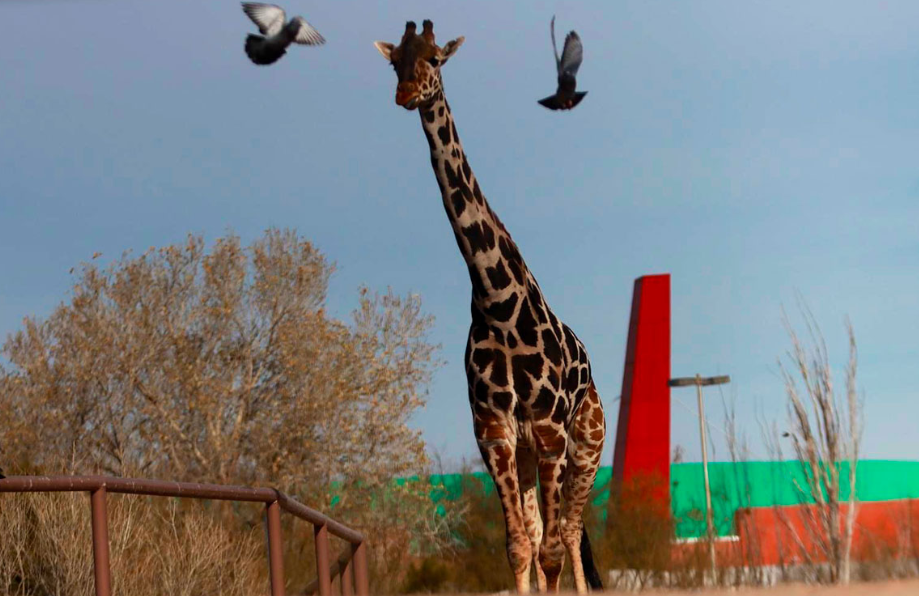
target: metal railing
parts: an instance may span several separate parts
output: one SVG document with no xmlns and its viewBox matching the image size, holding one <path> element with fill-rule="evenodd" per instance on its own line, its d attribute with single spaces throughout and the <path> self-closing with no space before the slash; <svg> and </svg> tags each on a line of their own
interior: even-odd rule
<svg viewBox="0 0 919 596">
<path fill-rule="evenodd" d="M 332 579 L 339 575 L 342 596 L 369 596 L 368 556 L 366 542 L 363 535 L 292 499 L 276 489 L 258 488 L 100 476 L 15 476 L 0 480 L 0 493 L 51 492 L 86 492 L 90 494 L 95 588 L 95 596 L 111 596 L 111 585 L 107 509 L 107 494 L 112 493 L 244 502 L 260 502 L 266 504 L 266 509 L 271 596 L 284 596 L 285 592 L 280 514 L 282 510 L 311 523 L 314 529 L 315 548 L 318 578 L 307 587 L 307 594 L 317 592 L 322 596 L 331 596 Z M 350 543 L 331 565 L 329 558 L 329 533 Z"/>
</svg>

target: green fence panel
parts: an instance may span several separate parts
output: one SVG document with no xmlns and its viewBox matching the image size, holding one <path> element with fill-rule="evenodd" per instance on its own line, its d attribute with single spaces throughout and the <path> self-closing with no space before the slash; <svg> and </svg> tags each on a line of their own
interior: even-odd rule
<svg viewBox="0 0 919 596">
<path fill-rule="evenodd" d="M 808 489 L 808 477 L 801 462 L 795 461 L 782 462 L 754 461 L 738 463 L 715 462 L 709 464 L 713 511 L 716 533 L 721 536 L 734 535 L 733 521 L 737 509 L 745 507 L 764 507 L 778 505 L 794 505 L 813 502 Z M 919 497 L 919 461 L 863 460 L 857 466 L 856 494 L 859 501 L 883 501 Z M 700 463 L 671 464 L 671 505 L 675 523 L 675 530 L 677 538 L 697 538 L 705 535 L 705 501 L 703 468 Z M 443 514 L 448 503 L 461 497 L 464 486 L 464 476 L 459 473 L 429 476 L 431 488 L 429 495 L 438 512 Z M 612 467 L 606 466 L 598 469 L 592 506 L 601 507 L 607 504 L 609 497 L 609 483 L 612 476 Z M 470 475 L 487 495 L 495 490 L 488 473 L 479 472 Z M 840 471 L 843 488 L 841 498 L 848 499 L 848 464 L 841 464 Z M 417 477 L 398 479 L 398 483 L 417 481 Z"/>
</svg>

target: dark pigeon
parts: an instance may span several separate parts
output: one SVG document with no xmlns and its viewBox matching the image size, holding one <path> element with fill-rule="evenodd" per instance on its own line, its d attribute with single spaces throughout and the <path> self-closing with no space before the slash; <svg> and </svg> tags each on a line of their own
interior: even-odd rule
<svg viewBox="0 0 919 596">
<path fill-rule="evenodd" d="M 577 106 L 588 92 L 576 92 L 576 76 L 583 58 L 583 47 L 578 34 L 574 31 L 569 32 L 566 37 L 562 55 L 558 56 L 554 29 L 555 17 L 553 16 L 550 26 L 551 37 L 557 66 L 558 86 L 555 94 L 537 101 L 538 103 L 551 110 L 570 110 Z"/>
<path fill-rule="evenodd" d="M 325 43 L 325 39 L 306 20 L 299 16 L 287 21 L 285 12 L 281 7 L 270 4 L 243 2 L 242 7 L 244 12 L 259 28 L 262 35 L 251 34 L 247 36 L 245 50 L 251 61 L 258 65 L 268 65 L 274 63 L 286 53 L 287 47 L 293 43 L 308 45 L 320 45 Z"/>
</svg>

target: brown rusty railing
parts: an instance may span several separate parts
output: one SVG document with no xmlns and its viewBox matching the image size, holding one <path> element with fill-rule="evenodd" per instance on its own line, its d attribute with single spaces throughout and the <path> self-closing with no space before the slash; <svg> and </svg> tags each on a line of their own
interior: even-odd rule
<svg viewBox="0 0 919 596">
<path fill-rule="evenodd" d="M 307 593 L 319 592 L 320 596 L 331 596 L 332 579 L 339 575 L 342 596 L 369 596 L 368 557 L 366 541 L 363 535 L 294 500 L 275 489 L 242 487 L 101 476 L 19 476 L 0 479 L 0 493 L 49 492 L 90 492 L 95 584 L 95 596 L 111 596 L 111 586 L 107 510 L 107 494 L 112 493 L 200 499 L 266 503 L 271 596 L 285 596 L 280 515 L 281 509 L 313 524 L 318 577 L 307 589 Z M 331 565 L 329 558 L 329 533 L 350 543 Z"/>
</svg>

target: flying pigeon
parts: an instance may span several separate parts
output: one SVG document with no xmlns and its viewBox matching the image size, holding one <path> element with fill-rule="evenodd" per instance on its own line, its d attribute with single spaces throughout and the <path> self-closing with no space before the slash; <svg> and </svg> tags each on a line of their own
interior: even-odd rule
<svg viewBox="0 0 919 596">
<path fill-rule="evenodd" d="M 576 92 L 576 75 L 583 58 L 583 47 L 578 34 L 574 31 L 569 32 L 566 38 L 561 58 L 559 58 L 555 38 L 554 25 L 556 16 L 553 16 L 550 27 L 553 48 L 557 65 L 558 83 L 556 94 L 537 101 L 538 103 L 551 110 L 570 110 L 579 104 L 587 92 Z"/>
<path fill-rule="evenodd" d="M 242 9 L 246 14 L 258 27 L 262 35 L 249 34 L 246 39 L 245 50 L 252 62 L 258 65 L 268 65 L 273 63 L 284 55 L 288 46 L 292 43 L 308 45 L 320 45 L 325 43 L 325 38 L 305 20 L 300 15 L 287 22 L 285 12 L 281 7 L 271 4 L 243 2 Z"/>
</svg>

